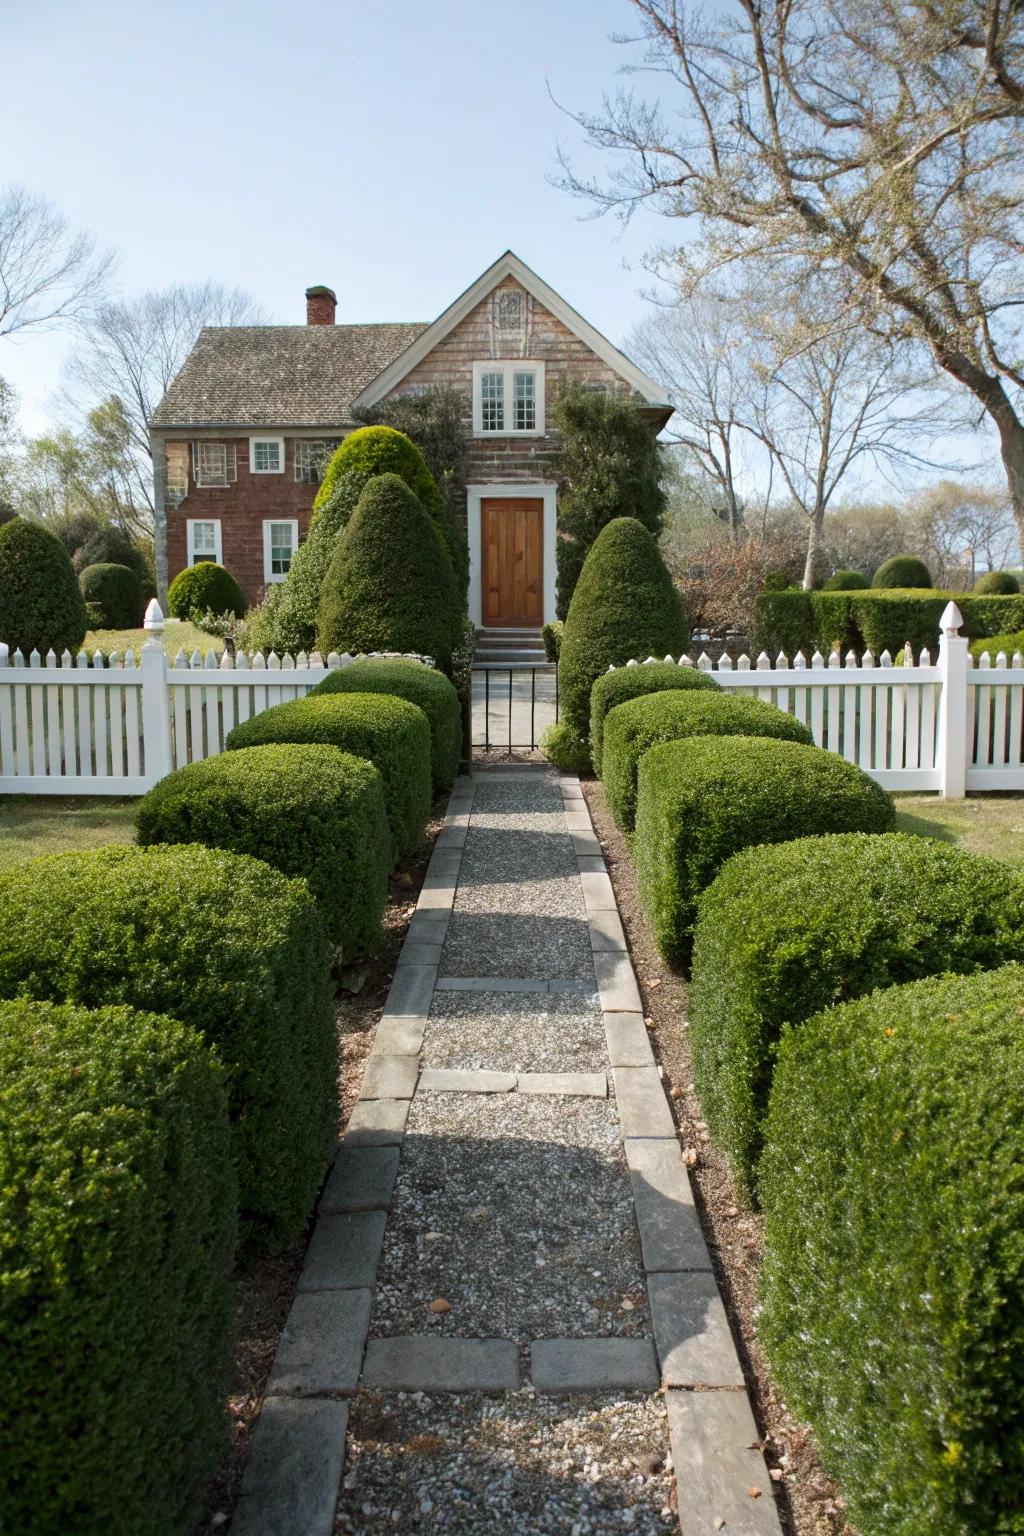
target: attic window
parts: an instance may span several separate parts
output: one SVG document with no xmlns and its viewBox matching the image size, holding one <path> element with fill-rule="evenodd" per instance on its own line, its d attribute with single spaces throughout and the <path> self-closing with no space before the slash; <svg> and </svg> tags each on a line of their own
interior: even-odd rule
<svg viewBox="0 0 1024 1536">
<path fill-rule="evenodd" d="M 222 443 L 201 441 L 193 444 L 193 459 L 195 467 L 195 483 L 198 488 L 223 488 L 237 480 L 237 462 L 235 445 Z"/>
<path fill-rule="evenodd" d="M 473 381 L 473 421 L 475 434 L 479 436 L 501 435 L 508 436 L 542 435 L 544 430 L 544 364 L 537 362 L 502 361 L 474 364 Z"/>
</svg>

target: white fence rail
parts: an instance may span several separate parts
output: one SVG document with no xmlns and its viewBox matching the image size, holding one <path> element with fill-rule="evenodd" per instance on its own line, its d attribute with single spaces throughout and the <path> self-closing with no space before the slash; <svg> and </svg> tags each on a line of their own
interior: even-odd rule
<svg viewBox="0 0 1024 1536">
<path fill-rule="evenodd" d="M 231 727 L 275 704 L 304 695 L 333 669 L 351 663 L 352 656 L 214 656 L 167 659 L 160 637 L 164 619 L 153 603 L 146 619 L 153 636 L 143 647 L 139 665 L 131 652 L 122 658 L 21 655 L 0 644 L 0 793 L 140 795 L 172 769 L 222 751 Z M 703 655 L 695 665 L 714 674 L 720 685 L 771 702 L 808 725 L 817 744 L 858 764 L 887 789 L 932 790 L 953 799 L 970 790 L 1024 790 L 1024 656 L 985 656 L 973 668 L 957 607 L 951 602 L 944 613 L 935 662 L 927 652 L 899 667 L 890 656 L 802 657 L 720 659 L 717 664 Z"/>
</svg>

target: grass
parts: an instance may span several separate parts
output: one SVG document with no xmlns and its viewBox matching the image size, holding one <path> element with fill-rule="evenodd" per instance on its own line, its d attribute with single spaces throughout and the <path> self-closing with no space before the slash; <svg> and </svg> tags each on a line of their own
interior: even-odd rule
<svg viewBox="0 0 1024 1536">
<path fill-rule="evenodd" d="M 134 817 L 138 800 L 114 797 L 0 796 L 0 871 L 41 855 L 96 847 L 110 843 L 130 843 L 134 841 Z"/>
<path fill-rule="evenodd" d="M 941 799 L 933 795 L 915 794 L 898 794 L 894 796 L 897 810 L 897 830 L 952 843 L 969 851 L 1024 864 L 1024 795 L 989 793 L 958 801 Z"/>
<path fill-rule="evenodd" d="M 202 655 L 211 650 L 220 655 L 224 648 L 224 639 L 207 633 L 188 622 L 167 620 L 162 636 L 163 646 L 172 661 L 181 648 L 189 658 L 197 648 Z M 122 630 L 92 630 L 87 633 L 82 646 L 91 656 L 97 649 L 106 654 L 116 650 L 123 653 L 130 648 L 135 650 L 136 656 L 148 637 L 146 632 L 142 627 Z"/>
</svg>

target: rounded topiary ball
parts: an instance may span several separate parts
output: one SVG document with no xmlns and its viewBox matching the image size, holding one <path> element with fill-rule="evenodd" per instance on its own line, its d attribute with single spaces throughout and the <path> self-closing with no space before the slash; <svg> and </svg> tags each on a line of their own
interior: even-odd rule
<svg viewBox="0 0 1024 1536">
<path fill-rule="evenodd" d="M 822 590 L 827 591 L 842 591 L 863 590 L 868 588 L 869 584 L 865 576 L 860 571 L 844 569 L 837 571 L 824 582 Z"/>
<path fill-rule="evenodd" d="M 58 654 L 66 649 L 74 653 L 80 647 L 88 626 L 85 604 L 68 554 L 61 542 L 40 524 L 17 517 L 0 527 L 0 641 L 28 656 L 34 648 L 44 655 L 51 648 Z"/>
<path fill-rule="evenodd" d="M 973 592 L 978 595 L 1014 595 L 1020 593 L 1020 584 L 1018 578 L 1009 571 L 990 571 L 978 577 L 974 584 Z"/>
<path fill-rule="evenodd" d="M 920 558 L 910 555 L 897 555 L 884 562 L 874 573 L 871 586 L 878 589 L 921 588 L 931 588 L 932 580 L 928 568 Z"/>
<path fill-rule="evenodd" d="M 239 618 L 245 613 L 245 602 L 241 589 L 233 576 L 224 567 L 213 562 L 200 562 L 180 572 L 171 583 L 168 593 L 168 606 L 171 616 L 196 623 L 208 612 L 218 615 L 228 612 Z"/>
<path fill-rule="evenodd" d="M 142 585 L 135 571 L 125 565 L 114 563 L 99 563 L 85 567 L 79 575 L 79 586 L 87 604 L 96 606 L 102 614 L 102 625 L 114 629 L 133 628 L 141 622 L 143 603 Z"/>
</svg>

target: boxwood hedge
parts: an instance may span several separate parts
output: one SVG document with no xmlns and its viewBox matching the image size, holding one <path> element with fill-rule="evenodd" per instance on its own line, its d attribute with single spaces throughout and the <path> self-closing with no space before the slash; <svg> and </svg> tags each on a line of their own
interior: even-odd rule
<svg viewBox="0 0 1024 1536">
<path fill-rule="evenodd" d="M 208 612 L 218 616 L 228 612 L 241 619 L 245 611 L 245 600 L 238 582 L 225 567 L 210 561 L 202 561 L 180 571 L 173 579 L 168 590 L 168 608 L 171 616 L 198 624 Z"/>
<path fill-rule="evenodd" d="M 638 770 L 643 755 L 654 745 L 688 737 L 714 735 L 770 736 L 806 745 L 813 745 L 813 736 L 807 727 L 785 712 L 765 702 L 720 691 L 694 690 L 651 693 L 615 706 L 605 718 L 603 737 L 603 782 L 610 807 L 620 828 L 632 829 L 636 815 Z"/>
<path fill-rule="evenodd" d="M 236 1191 L 222 1069 L 197 1033 L 174 1020 L 122 1007 L 89 1009 L 20 1000 L 0 1002 L 0 1194 L 0 1530 L 26 1536 L 73 1532 L 86 1536 L 175 1536 L 194 1527 L 199 1497 L 222 1444 L 224 1383 L 233 1331 L 232 1261 L 236 1228 Z"/>
<path fill-rule="evenodd" d="M 287 743 L 230 752 L 193 763 L 164 777 L 139 803 L 135 819 L 138 843 L 198 843 L 253 855 L 287 875 L 304 877 L 319 907 L 328 935 L 347 955 L 375 947 L 388 894 L 390 839 L 380 775 L 372 763 L 329 746 Z"/>
<path fill-rule="evenodd" d="M 87 606 L 95 605 L 102 615 L 101 626 L 118 629 L 135 627 L 143 621 L 143 592 L 141 580 L 132 568 L 118 563 L 98 563 L 83 568 L 79 575 L 79 586 Z"/>
<path fill-rule="evenodd" d="M 1024 629 L 1024 595 L 986 595 L 911 588 L 856 592 L 762 592 L 756 600 L 753 645 L 774 657 L 780 650 L 791 660 L 800 649 L 808 660 L 815 649 L 826 655 L 837 648 L 843 655 L 851 648 L 858 653 L 869 648 L 877 660 L 886 649 L 893 657 L 909 641 L 916 656 L 925 647 L 934 654 L 938 642 L 941 613 L 952 598 L 963 614 L 963 630 L 972 640 Z"/>
<path fill-rule="evenodd" d="M 431 737 L 427 717 L 420 708 L 400 698 L 374 693 L 348 693 L 299 699 L 271 707 L 230 731 L 226 744 L 229 750 L 287 742 L 331 745 L 372 762 L 380 773 L 392 842 L 392 862 L 404 858 L 422 844 L 431 802 Z"/>
<path fill-rule="evenodd" d="M 273 1248 L 293 1238 L 309 1216 L 337 1131 L 337 1048 L 329 973 L 329 950 L 319 914 L 303 880 L 290 880 L 260 860 L 218 849 L 170 845 L 145 848 L 112 847 L 43 857 L 0 873 L 0 905 L 6 917 L 0 933 L 0 997 L 22 996 L 94 1006 L 116 1003 L 170 1015 L 201 1030 L 226 1067 L 243 1234 L 251 1245 Z"/>
<path fill-rule="evenodd" d="M 826 1466 L 842 1483 L 852 1523 L 867 1536 L 1006 1536 L 1024 1529 L 1024 1029 L 1024 972 L 1016 965 L 972 977 L 936 978 L 878 991 L 865 999 L 826 1011 L 781 1041 L 761 1175 L 767 1237 L 759 1333 L 791 1411 L 813 1426 Z"/>
<path fill-rule="evenodd" d="M 703 736 L 653 746 L 641 759 L 634 845 L 640 893 L 662 955 L 677 968 L 689 960 L 698 897 L 730 856 L 753 844 L 777 843 L 814 833 L 853 831 L 888 832 L 894 824 L 893 799 L 859 768 L 834 754 L 789 740 L 737 735 Z"/>
<path fill-rule="evenodd" d="M 454 686 L 444 675 L 420 662 L 398 658 L 363 658 L 348 666 L 333 671 L 311 691 L 312 696 L 350 692 L 370 692 L 403 698 L 422 709 L 430 725 L 432 783 L 435 793 L 450 789 L 457 775 L 462 751 L 462 722 L 458 694 Z"/>
<path fill-rule="evenodd" d="M 848 833 L 748 849 L 731 858 L 701 898 L 694 944 L 689 1011 L 694 1080 L 712 1136 L 727 1152 L 739 1184 L 749 1193 L 754 1187 L 774 1062 L 781 1035 L 829 1005 L 854 999 L 874 989 L 939 973 L 991 969 L 1013 959 L 1024 961 L 1024 873 L 1009 865 L 906 833 L 877 836 Z"/>
<path fill-rule="evenodd" d="M 719 686 L 711 674 L 692 667 L 663 661 L 616 668 L 596 679 L 591 691 L 590 736 L 592 758 L 595 771 L 600 775 L 602 769 L 604 720 L 608 712 L 619 704 L 634 698 L 656 693 L 697 689 L 716 691 Z"/>
</svg>

